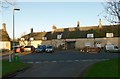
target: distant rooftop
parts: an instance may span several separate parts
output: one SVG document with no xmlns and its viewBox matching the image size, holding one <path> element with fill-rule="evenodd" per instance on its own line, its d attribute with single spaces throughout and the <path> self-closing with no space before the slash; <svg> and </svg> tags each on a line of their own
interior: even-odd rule
<svg viewBox="0 0 120 79">
<path fill-rule="evenodd" d="M 92 26 L 86 27 L 88 26 L 84 27 L 81 27 L 77 28 L 79 27 L 65 28 L 56 28 L 54 25 L 54 29 L 52 31 L 46 32 L 36 32 L 30 33 L 26 35 L 25 35 L 21 37 L 26 39 L 24 40 L 28 40 L 31 36 L 32 38 L 33 36 L 34 40 L 42 40 L 42 37 L 47 37 L 47 40 L 56 39 L 57 39 L 57 35 L 61 35 L 62 33 L 62 38 L 60 39 L 70 39 L 83 38 L 87 38 L 87 34 L 91 34 L 91 33 L 95 34 L 95 38 L 97 38 L 106 37 L 106 33 L 114 33 L 114 37 L 120 37 L 120 30 L 119 32 L 120 28 L 120 25 L 103 25 L 102 28 L 99 28 L 99 26 Z"/>
</svg>

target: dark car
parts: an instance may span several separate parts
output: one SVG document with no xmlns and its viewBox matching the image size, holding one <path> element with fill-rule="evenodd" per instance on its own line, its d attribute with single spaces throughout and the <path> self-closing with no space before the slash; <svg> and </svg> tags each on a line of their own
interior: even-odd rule
<svg viewBox="0 0 120 79">
<path fill-rule="evenodd" d="M 46 53 L 53 52 L 54 52 L 54 49 L 52 45 L 50 45 L 46 47 Z"/>
<path fill-rule="evenodd" d="M 45 52 L 46 48 L 46 46 L 44 45 L 39 45 L 35 50 L 36 53 L 43 52 Z"/>
<path fill-rule="evenodd" d="M 33 46 L 25 46 L 24 48 L 24 52 L 29 52 L 33 53 L 35 51 L 35 47 Z"/>
</svg>

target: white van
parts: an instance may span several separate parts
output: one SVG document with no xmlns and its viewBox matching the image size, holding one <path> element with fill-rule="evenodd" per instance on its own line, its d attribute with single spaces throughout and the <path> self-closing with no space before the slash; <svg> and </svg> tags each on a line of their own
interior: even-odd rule
<svg viewBox="0 0 120 79">
<path fill-rule="evenodd" d="M 120 53 L 120 48 L 117 48 L 119 47 L 112 44 L 108 44 L 104 46 L 106 47 L 105 48 L 106 52 L 110 52 L 115 53 L 115 52 Z"/>
</svg>

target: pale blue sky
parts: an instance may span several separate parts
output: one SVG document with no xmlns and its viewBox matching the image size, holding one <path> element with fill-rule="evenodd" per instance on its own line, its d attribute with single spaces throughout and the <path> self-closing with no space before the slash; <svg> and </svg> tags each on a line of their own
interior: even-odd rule
<svg viewBox="0 0 120 79">
<path fill-rule="evenodd" d="M 52 25 L 56 25 L 58 29 L 59 28 L 64 28 L 71 27 L 75 27 L 78 20 L 80 21 L 80 25 L 83 26 L 91 26 L 98 25 L 99 21 L 99 17 L 100 19 L 101 17 L 103 25 L 108 24 L 104 19 L 103 16 L 96 16 L 104 10 L 101 2 L 20 2 L 22 3 L 18 2 L 16 7 L 21 9 L 18 13 L 16 10 L 15 15 L 15 37 L 20 37 L 23 32 L 29 33 L 30 32 L 30 28 L 33 28 L 34 32 L 45 31 L 51 31 L 52 29 Z M 5 22 L 7 25 L 7 30 L 9 34 L 9 35 L 12 39 L 12 8 L 10 7 L 6 9 L 3 9 L 2 16 L 2 22 Z"/>
</svg>

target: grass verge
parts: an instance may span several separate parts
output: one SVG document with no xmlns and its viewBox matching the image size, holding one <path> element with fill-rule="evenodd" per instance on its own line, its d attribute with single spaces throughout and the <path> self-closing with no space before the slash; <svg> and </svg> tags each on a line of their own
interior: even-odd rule
<svg viewBox="0 0 120 79">
<path fill-rule="evenodd" d="M 27 64 L 25 64 L 21 62 L 8 62 L 7 60 L 3 60 L 2 63 L 2 77 L 5 77 L 15 73 L 24 69 L 28 68 L 30 66 Z"/>
<path fill-rule="evenodd" d="M 94 64 L 86 70 L 83 76 L 84 77 L 119 77 L 120 75 L 120 73 L 117 72 L 120 71 L 119 64 L 117 63 L 120 63 L 120 58 L 116 58 L 118 59 L 112 59 L 104 61 L 101 61 Z"/>
</svg>

